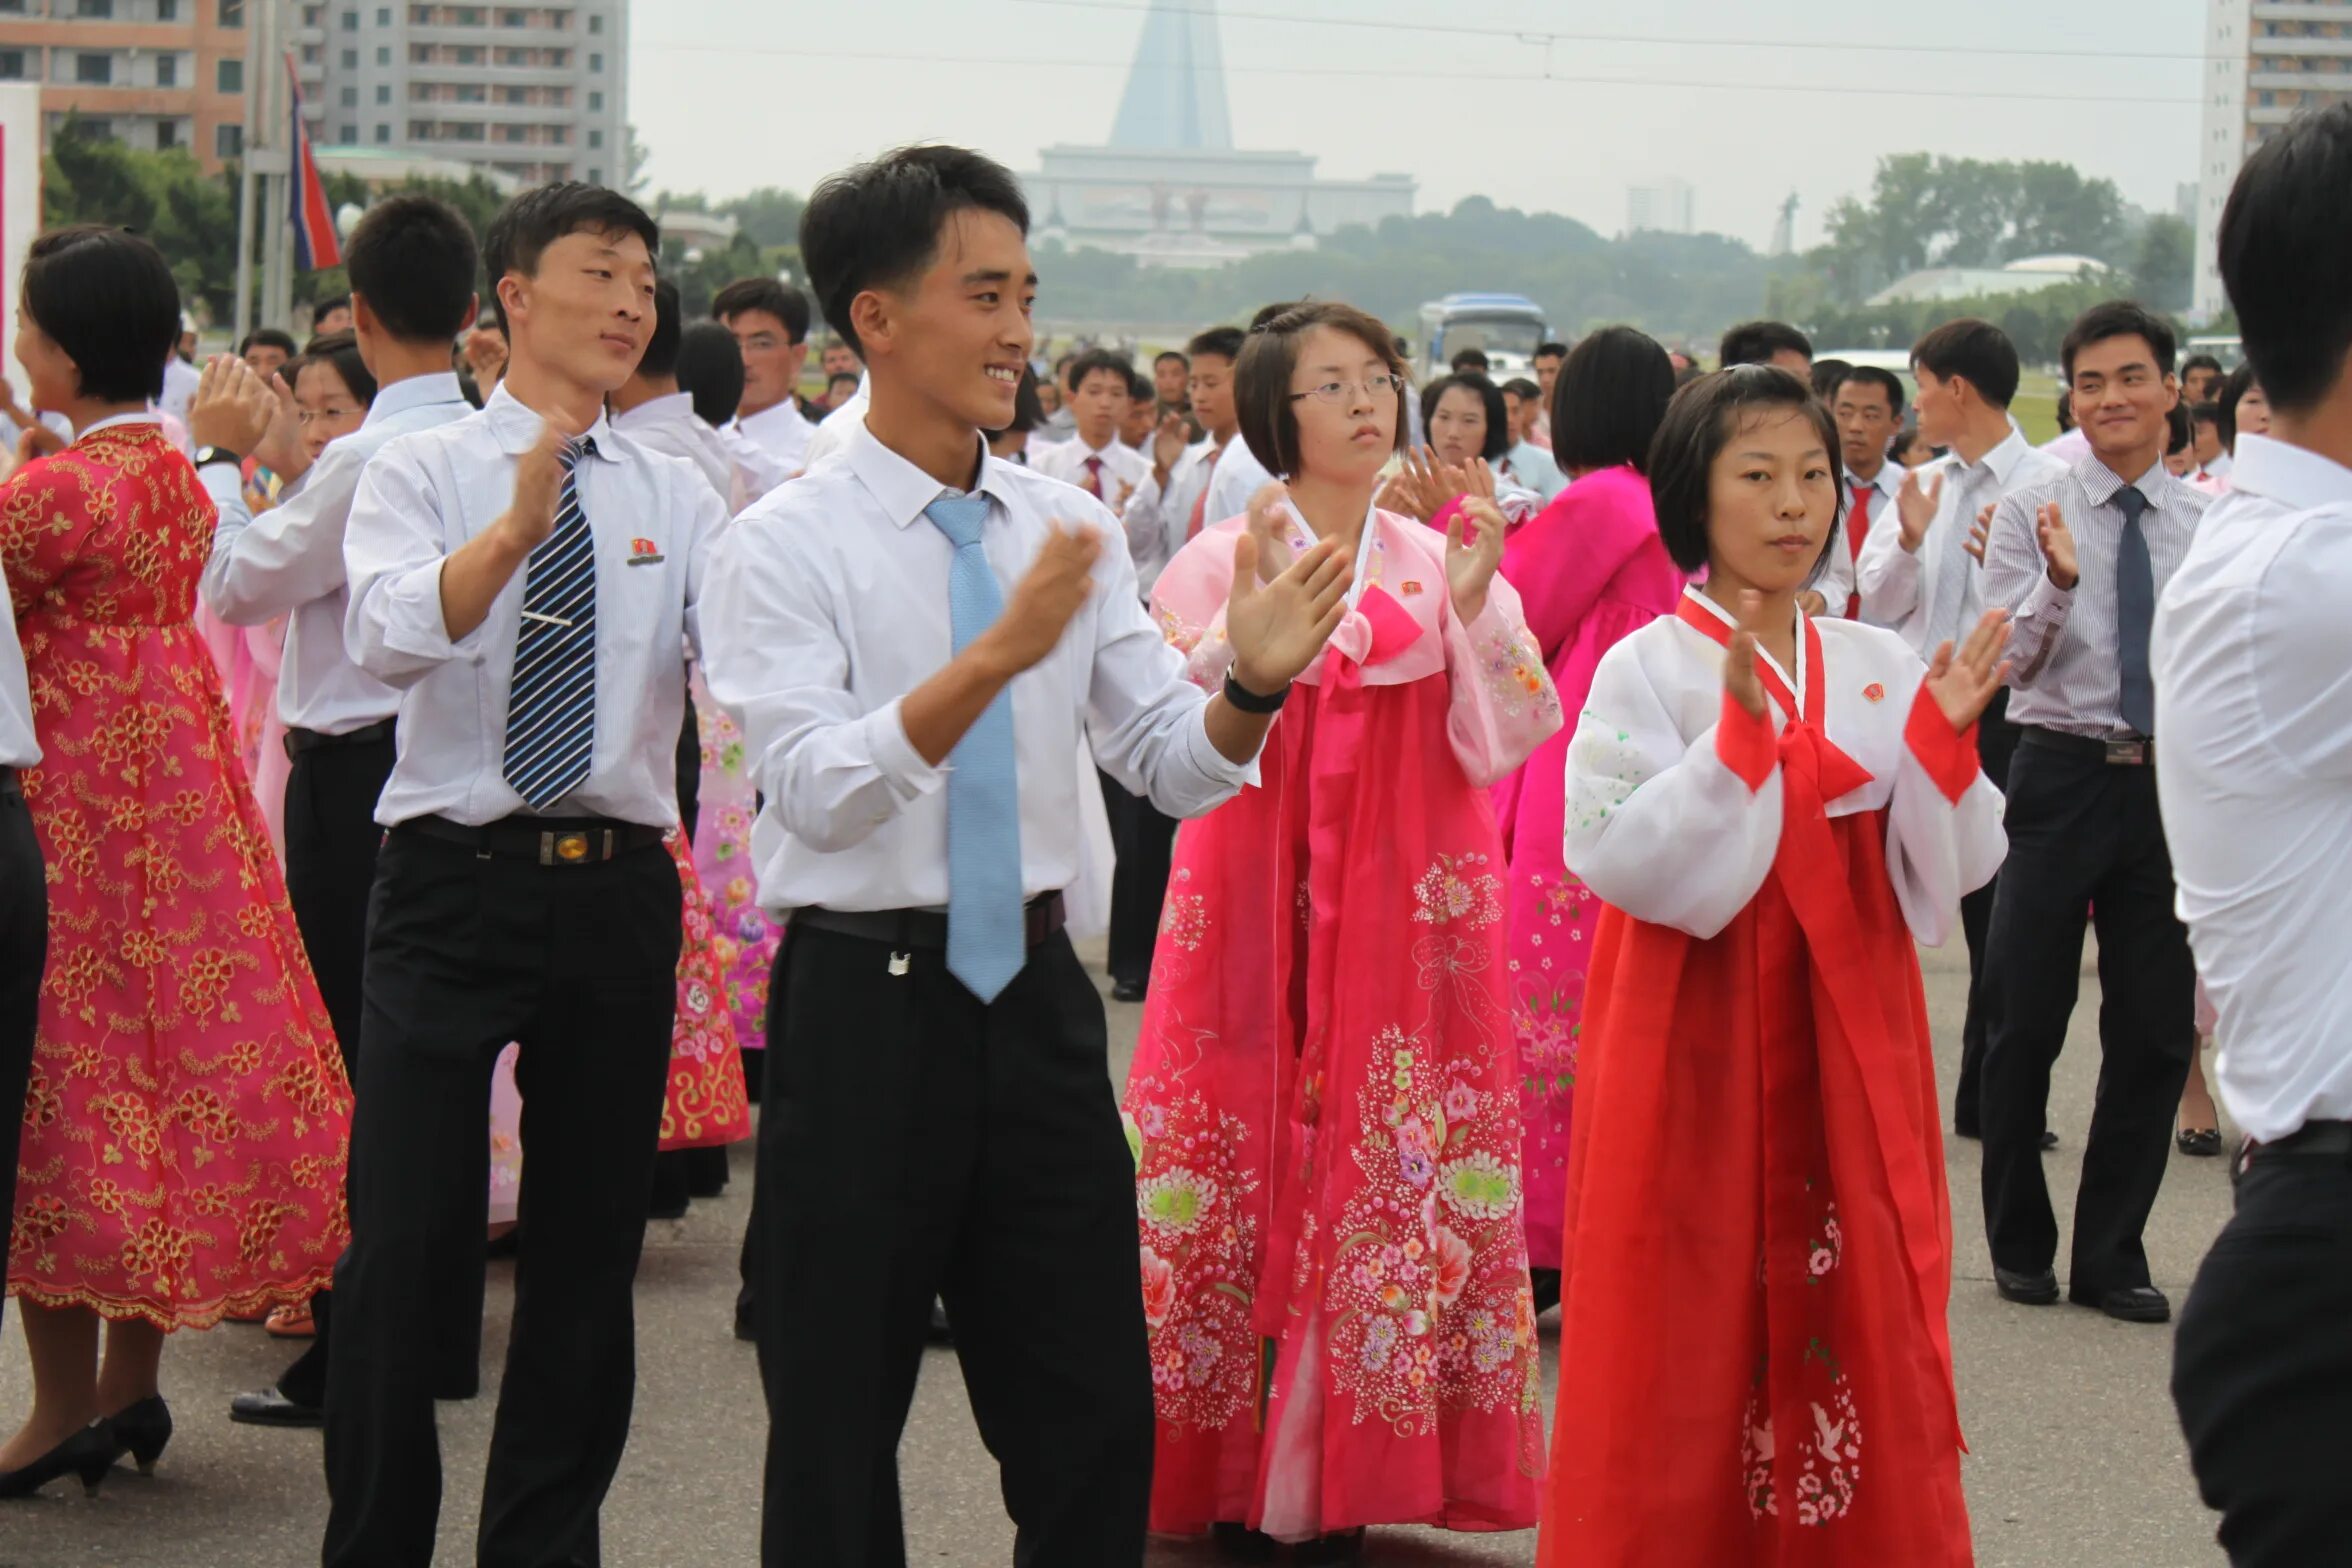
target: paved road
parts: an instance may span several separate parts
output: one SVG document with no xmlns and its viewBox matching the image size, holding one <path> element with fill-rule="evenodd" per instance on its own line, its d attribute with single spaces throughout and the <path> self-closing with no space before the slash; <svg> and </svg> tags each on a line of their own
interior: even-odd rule
<svg viewBox="0 0 2352 1568">
<path fill-rule="evenodd" d="M 1951 1316 L 1965 1423 L 1975 1452 L 1964 1471 L 1983 1568 L 2044 1568 L 2068 1562 L 2111 1568 L 2217 1568 L 2223 1561 L 2193 1490 L 2165 1386 L 2170 1330 L 2119 1325 L 2080 1308 L 2010 1308 L 1995 1298 L 1981 1244 L 1975 1144 L 1958 1143 L 1948 1152 L 1960 1262 Z M 763 1419 L 751 1350 L 729 1336 L 736 1242 L 748 1209 L 748 1148 L 743 1148 L 733 1190 L 678 1223 L 655 1223 L 639 1282 L 640 1384 L 633 1440 L 604 1516 L 607 1568 L 741 1568 L 754 1562 Z M 153 1479 L 120 1469 L 94 1501 L 66 1482 L 32 1503 L 0 1504 L 0 1568 L 297 1568 L 314 1563 L 324 1505 L 316 1435 L 231 1426 L 222 1412 L 233 1391 L 269 1382 L 286 1357 L 255 1328 L 231 1328 L 183 1338 L 168 1351 L 164 1378 L 180 1432 Z M 1011 1555 L 990 1461 L 976 1439 L 951 1353 L 931 1352 L 903 1452 L 912 1564 L 1003 1565 Z M 2219 1161 L 2176 1158 L 2148 1240 L 2157 1281 L 2180 1302 L 2200 1255 L 2227 1215 L 2227 1179 Z M 449 1469 L 439 1562 L 467 1566 L 492 1409 L 487 1399 L 442 1408 L 441 1432 Z M 2095 1076 L 2097 983 L 2089 975 L 2055 1093 L 2052 1120 L 2066 1141 L 2050 1160 L 2063 1222 L 2069 1205 Z M 1401 1567 L 1532 1562 L 1533 1534 L 1471 1537 L 1376 1531 L 1369 1561 Z M 1957 953 L 1928 955 L 1929 992 L 1947 1084 L 1954 1064 L 1962 977 Z M 14 1312 L 0 1347 L 0 1419 L 14 1424 L 29 1394 Z M 486 1367 L 499 1365 L 511 1299 L 511 1264 L 493 1265 Z M 1214 1561 L 1199 1546 L 1156 1544 L 1152 1568 Z M 1113 1008 L 1120 1071 L 1136 1030 L 1136 1009 Z M 843 1282 L 842 1311 L 855 1311 L 854 1282 Z"/>
</svg>

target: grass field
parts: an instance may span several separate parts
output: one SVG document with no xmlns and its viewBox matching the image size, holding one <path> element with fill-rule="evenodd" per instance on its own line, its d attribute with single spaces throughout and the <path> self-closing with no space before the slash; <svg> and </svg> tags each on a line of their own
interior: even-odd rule
<svg viewBox="0 0 2352 1568">
<path fill-rule="evenodd" d="M 2012 412 L 2030 441 L 2038 445 L 2053 439 L 2059 434 L 2056 413 L 2057 378 L 2042 372 L 2029 372 L 2022 378 L 2018 395 L 2012 406 Z"/>
</svg>

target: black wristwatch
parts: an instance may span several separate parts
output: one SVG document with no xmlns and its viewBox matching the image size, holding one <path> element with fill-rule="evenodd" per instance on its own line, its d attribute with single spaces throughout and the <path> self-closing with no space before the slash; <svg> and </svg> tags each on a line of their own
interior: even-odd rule
<svg viewBox="0 0 2352 1568">
<path fill-rule="evenodd" d="M 193 456 L 193 464 L 198 470 L 218 462 L 242 468 L 243 455 L 216 445 L 207 445 L 197 449 Z"/>
<path fill-rule="evenodd" d="M 1270 695 L 1260 695 L 1240 686 L 1229 668 L 1223 687 L 1223 694 L 1227 702 L 1239 711 L 1255 715 L 1273 715 L 1284 706 L 1293 684 L 1286 681 L 1280 690 Z"/>
</svg>

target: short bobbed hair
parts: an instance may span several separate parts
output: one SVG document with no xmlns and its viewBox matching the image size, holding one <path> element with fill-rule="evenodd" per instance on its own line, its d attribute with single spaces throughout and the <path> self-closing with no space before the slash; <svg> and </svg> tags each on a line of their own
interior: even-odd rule
<svg viewBox="0 0 2352 1568">
<path fill-rule="evenodd" d="M 1651 447 L 1678 384 L 1669 354 L 1656 341 L 1634 327 L 1608 326 L 1585 336 L 1567 356 L 1555 383 L 1551 421 L 1554 461 L 1565 471 L 1588 471 L 1623 465 L 1645 472 Z"/>
<path fill-rule="evenodd" d="M 1420 397 L 1424 429 L 1429 426 L 1445 393 L 1457 389 L 1467 391 L 1479 399 L 1486 416 L 1486 433 L 1480 456 L 1491 463 L 1503 458 L 1517 442 L 1510 426 L 1508 409 L 1502 390 L 1486 375 L 1473 371 L 1465 371 L 1438 378 L 1423 388 Z"/>
<path fill-rule="evenodd" d="M 1670 402 L 1652 447 L 1647 469 L 1660 536 L 1672 560 L 1685 571 L 1695 572 L 1709 564 L 1708 521 L 1713 463 L 1745 424 L 1761 415 L 1794 410 L 1810 421 L 1834 467 L 1840 447 L 1834 420 L 1806 382 L 1777 366 L 1750 364 L 1722 370 L 1685 386 Z M 1821 559 L 1837 546 L 1844 507 L 1843 485 L 1832 485 L 1837 508 Z"/>
<path fill-rule="evenodd" d="M 1243 347 L 1235 374 L 1235 393 L 1240 432 L 1252 455 L 1272 474 L 1289 478 L 1300 470 L 1300 446 L 1296 408 L 1290 386 L 1304 337 L 1321 326 L 1352 336 L 1401 380 L 1406 377 L 1406 364 L 1394 346 L 1394 335 L 1380 320 L 1353 306 L 1334 301 L 1309 301 L 1295 305 L 1253 327 Z M 1399 386 L 1395 411 L 1395 448 L 1402 452 L 1410 440 L 1406 400 L 1410 386 Z"/>
<path fill-rule="evenodd" d="M 44 233 L 32 241 L 21 279 L 20 301 L 32 321 L 75 363 L 82 397 L 114 404 L 144 401 L 161 395 L 165 362 L 175 352 L 181 335 L 179 291 L 168 265 L 152 242 L 125 229 L 81 224 Z"/>
</svg>

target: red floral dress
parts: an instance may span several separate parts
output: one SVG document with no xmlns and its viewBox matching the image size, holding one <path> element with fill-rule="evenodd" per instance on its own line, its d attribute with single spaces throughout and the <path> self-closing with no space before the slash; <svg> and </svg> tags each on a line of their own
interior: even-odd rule
<svg viewBox="0 0 2352 1568">
<path fill-rule="evenodd" d="M 344 1194 L 350 1089 L 237 748 L 218 673 L 191 619 L 216 517 L 187 462 L 152 423 L 102 429 L 0 484 L 0 561 L 25 652 L 43 764 L 22 779 L 49 873 L 49 963 L 26 1102 L 7 1290 L 27 1301 L 147 1320 L 169 1331 L 304 1298 L 327 1282 L 349 1233 Z"/>
</svg>

